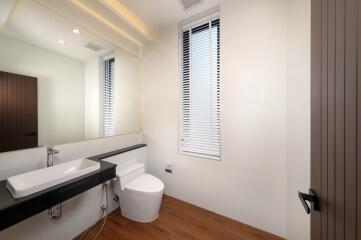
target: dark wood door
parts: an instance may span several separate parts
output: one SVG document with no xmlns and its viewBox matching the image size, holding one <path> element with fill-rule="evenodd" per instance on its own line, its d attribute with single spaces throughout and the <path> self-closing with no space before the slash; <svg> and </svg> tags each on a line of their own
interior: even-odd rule
<svg viewBox="0 0 361 240">
<path fill-rule="evenodd" d="M 361 107 L 361 34 L 360 30 L 361 24 L 361 0 L 312 0 L 312 54 L 312 75 L 311 94 L 312 98 L 311 115 L 311 188 L 319 198 L 320 204 L 320 211 L 311 211 L 311 240 L 361 240 L 361 234 Z"/>
<path fill-rule="evenodd" d="M 8 151 L 27 148 L 36 147 L 38 146 L 38 122 L 37 99 L 37 78 L 10 73 L 0 71 L 0 152 Z"/>
</svg>

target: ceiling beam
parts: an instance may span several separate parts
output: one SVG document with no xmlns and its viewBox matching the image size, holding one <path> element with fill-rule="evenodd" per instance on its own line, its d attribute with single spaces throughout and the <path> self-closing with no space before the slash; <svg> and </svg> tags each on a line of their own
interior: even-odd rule
<svg viewBox="0 0 361 240">
<path fill-rule="evenodd" d="M 147 26 L 139 17 L 130 10 L 127 8 L 117 0 L 100 0 L 100 2 L 112 11 L 119 17 L 128 24 L 139 33 L 145 37 L 148 41 L 151 41 L 152 39 L 149 28 Z"/>
<path fill-rule="evenodd" d="M 142 47 L 142 43 L 122 29 L 117 26 L 110 21 L 105 18 L 98 13 L 93 10 L 78 0 L 69 0 L 70 2 L 82 10 L 107 26 L 114 31 L 118 33 L 135 44 L 140 47 Z"/>
<path fill-rule="evenodd" d="M 21 0 L 4 0 L 0 1 L 0 33 L 2 32 L 7 23 L 14 13 L 20 1 Z"/>
<path fill-rule="evenodd" d="M 120 36 L 121 41 L 117 40 L 117 38 L 112 37 L 107 34 L 104 34 L 104 32 L 98 31 L 100 29 L 95 28 L 81 20 L 78 19 L 71 15 L 67 14 L 56 6 L 49 4 L 47 0 L 35 0 L 35 2 L 41 5 L 50 11 L 72 22 L 82 28 L 87 30 L 89 32 L 96 35 L 101 38 L 122 49 L 129 53 L 141 58 L 143 45 L 140 42 L 133 38 L 131 38 L 132 40 L 121 35 Z M 79 8 L 80 13 L 84 13 L 83 9 Z M 119 31 L 112 31 L 119 36 Z M 99 21 L 96 17 L 93 21 Z M 66 1 L 71 3 L 71 0 Z M 89 14 L 86 11 L 85 14 Z M 92 14 L 90 17 L 94 17 Z M 106 24 L 103 21 L 102 24 Z"/>
</svg>

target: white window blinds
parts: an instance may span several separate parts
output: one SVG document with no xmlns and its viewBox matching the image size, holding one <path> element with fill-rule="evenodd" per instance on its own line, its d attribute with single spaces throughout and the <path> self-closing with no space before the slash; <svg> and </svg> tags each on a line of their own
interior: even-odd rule
<svg viewBox="0 0 361 240">
<path fill-rule="evenodd" d="M 181 152 L 185 153 L 194 154 L 216 159 L 220 159 L 220 61 L 220 21 L 219 17 L 211 17 L 205 22 L 182 29 L 181 44 L 181 72 L 182 76 L 181 121 L 180 133 L 181 141 Z"/>
<path fill-rule="evenodd" d="M 106 136 L 110 136 L 114 135 L 115 130 L 114 123 L 115 116 L 114 107 L 115 107 L 114 102 L 114 65 L 115 59 L 113 58 L 108 58 L 104 60 L 104 72 L 103 95 L 103 135 Z"/>
</svg>

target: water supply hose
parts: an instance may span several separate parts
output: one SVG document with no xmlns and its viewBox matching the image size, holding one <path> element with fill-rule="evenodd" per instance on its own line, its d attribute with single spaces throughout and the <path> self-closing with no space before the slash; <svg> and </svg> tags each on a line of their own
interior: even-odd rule
<svg viewBox="0 0 361 240">
<path fill-rule="evenodd" d="M 103 186 L 104 189 L 105 187 L 106 197 L 106 204 L 105 209 L 103 206 L 102 208 L 103 212 L 101 218 L 99 220 L 104 217 L 104 220 L 100 230 L 99 231 L 96 235 L 92 240 L 96 240 L 99 236 L 100 234 L 103 230 L 107 220 L 108 212 L 109 203 L 108 202 L 108 192 L 107 183 L 104 183 Z M 82 240 L 87 234 L 97 223 L 95 223 L 87 230 L 79 240 Z M 104 216 L 105 214 L 105 218 Z"/>
</svg>

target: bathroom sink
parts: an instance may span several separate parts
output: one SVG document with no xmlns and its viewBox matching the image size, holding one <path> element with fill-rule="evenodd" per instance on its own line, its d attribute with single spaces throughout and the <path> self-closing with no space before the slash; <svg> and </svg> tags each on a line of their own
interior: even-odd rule
<svg viewBox="0 0 361 240">
<path fill-rule="evenodd" d="M 14 198 L 19 198 L 24 197 L 43 190 L 51 187 L 86 174 L 100 169 L 100 163 L 98 162 L 87 159 L 78 159 L 50 167 L 37 170 L 29 172 L 8 178 L 6 185 L 8 189 L 11 193 Z"/>
</svg>

